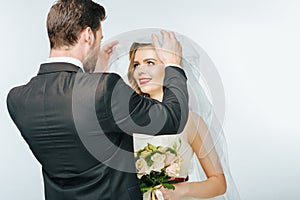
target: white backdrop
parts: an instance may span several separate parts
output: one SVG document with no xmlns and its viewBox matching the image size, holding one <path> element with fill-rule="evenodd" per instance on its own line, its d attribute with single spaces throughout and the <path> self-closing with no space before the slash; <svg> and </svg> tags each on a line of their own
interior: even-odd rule
<svg viewBox="0 0 300 200">
<path fill-rule="evenodd" d="M 298 180 L 300 176 L 300 158 L 297 153 L 300 149 L 299 140 L 300 129 L 298 124 L 300 109 L 299 79 L 300 65 L 299 55 L 300 51 L 300 1 L 296 0 L 156 0 L 132 0 L 128 1 L 104 0 L 100 2 L 107 8 L 108 17 L 103 26 L 104 36 L 107 39 L 122 32 L 141 28 L 160 27 L 184 34 L 198 43 L 208 54 L 216 65 L 223 82 L 226 98 L 226 112 L 225 129 L 229 152 L 229 157 L 232 173 L 242 198 L 246 200 L 280 200 L 284 199 L 295 200 L 300 199 L 299 185 Z M 0 15 L 1 24 L 0 41 L 1 69 L 3 75 L 0 80 L 0 119 L 1 123 L 0 158 L 0 199 L 6 200 L 11 199 L 38 200 L 43 199 L 43 185 L 40 166 L 33 156 L 8 115 L 6 107 L 6 96 L 9 90 L 14 86 L 26 83 L 37 73 L 39 63 L 48 57 L 49 48 L 45 25 L 46 15 L 53 2 L 52 0 L 31 0 L 30 4 L 26 1 L 7 1 L 1 0 Z"/>
</svg>

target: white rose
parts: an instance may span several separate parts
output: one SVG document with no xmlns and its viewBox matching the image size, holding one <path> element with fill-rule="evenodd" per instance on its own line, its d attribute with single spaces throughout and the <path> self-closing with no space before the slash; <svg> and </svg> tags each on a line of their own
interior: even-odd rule
<svg viewBox="0 0 300 200">
<path fill-rule="evenodd" d="M 180 168 L 179 164 L 178 163 L 174 163 L 172 164 L 168 167 L 166 168 L 166 172 L 168 176 L 173 177 L 177 177 L 179 176 Z"/>
<path fill-rule="evenodd" d="M 139 158 L 135 163 L 136 168 L 138 172 L 138 173 L 145 174 L 147 172 L 148 168 L 146 161 L 142 158 Z"/>
<path fill-rule="evenodd" d="M 171 153 L 169 151 L 165 153 L 166 158 L 165 159 L 165 164 L 166 166 L 172 164 L 173 163 L 178 159 L 175 154 Z"/>
<path fill-rule="evenodd" d="M 165 153 L 167 151 L 167 147 L 159 146 L 158 148 L 158 152 L 159 151 L 163 153 Z"/>
<path fill-rule="evenodd" d="M 150 169 L 154 171 L 160 172 L 165 166 L 164 167 L 164 162 L 162 163 L 158 162 L 154 162 L 151 167 Z"/>
<path fill-rule="evenodd" d="M 156 153 L 155 154 L 151 156 L 151 160 L 154 162 L 164 163 L 164 161 L 166 157 L 164 154 Z"/>
<path fill-rule="evenodd" d="M 143 158 L 144 158 L 150 154 L 150 153 L 146 151 L 142 151 L 144 152 L 141 152 L 140 157 Z"/>
<path fill-rule="evenodd" d="M 152 159 L 153 163 L 151 167 L 152 170 L 160 172 L 158 171 L 161 171 L 162 168 L 164 168 L 165 164 L 164 165 L 165 161 L 164 163 L 165 157 L 165 155 L 157 153 L 151 156 L 151 161 Z"/>
</svg>

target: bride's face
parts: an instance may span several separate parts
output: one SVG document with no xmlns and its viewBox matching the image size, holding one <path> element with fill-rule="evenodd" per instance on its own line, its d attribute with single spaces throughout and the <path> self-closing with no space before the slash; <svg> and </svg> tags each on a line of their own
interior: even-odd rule
<svg viewBox="0 0 300 200">
<path fill-rule="evenodd" d="M 136 82 L 143 93 L 146 93 L 150 95 L 150 97 L 154 98 L 157 96 L 161 95 L 163 91 L 163 87 L 164 73 L 165 73 L 164 68 L 164 64 L 160 61 L 154 48 L 150 46 L 145 46 L 147 47 L 141 47 L 136 51 L 134 59 L 134 69 L 133 76 Z"/>
</svg>

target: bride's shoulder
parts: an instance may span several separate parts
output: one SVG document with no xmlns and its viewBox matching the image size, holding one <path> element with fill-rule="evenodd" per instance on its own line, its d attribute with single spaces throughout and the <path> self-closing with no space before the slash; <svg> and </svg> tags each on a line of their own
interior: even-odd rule
<svg viewBox="0 0 300 200">
<path fill-rule="evenodd" d="M 203 128 L 207 127 L 202 117 L 196 113 L 191 111 L 190 111 L 187 123 L 185 127 L 183 132 L 185 136 L 189 142 L 192 142 L 196 136 L 200 134 L 201 131 L 203 131 Z"/>
<path fill-rule="evenodd" d="M 189 114 L 187 123 L 186 127 L 187 129 L 190 125 L 191 127 L 195 126 L 200 123 L 204 123 L 204 121 L 202 117 L 196 113 L 192 111 L 190 111 Z"/>
</svg>

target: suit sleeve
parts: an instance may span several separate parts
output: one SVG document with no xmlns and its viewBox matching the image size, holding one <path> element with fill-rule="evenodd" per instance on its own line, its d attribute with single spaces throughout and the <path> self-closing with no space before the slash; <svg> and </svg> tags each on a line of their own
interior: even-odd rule
<svg viewBox="0 0 300 200">
<path fill-rule="evenodd" d="M 19 119 L 17 115 L 15 114 L 18 113 L 18 107 L 22 106 L 18 104 L 14 101 L 18 98 L 16 98 L 18 93 L 16 92 L 16 88 L 12 88 L 14 89 L 11 89 L 7 96 L 7 100 L 6 100 L 8 112 L 9 112 L 10 116 L 18 128 L 20 128 L 18 123 L 16 123 L 22 119 Z"/>
<path fill-rule="evenodd" d="M 107 80 L 107 87 L 105 104 L 110 110 L 111 122 L 110 126 L 113 131 L 117 131 L 124 132 L 128 134 L 136 133 L 140 133 L 152 135 L 181 133 L 186 123 L 188 115 L 188 94 L 186 81 L 187 79 L 183 70 L 177 67 L 172 67 L 170 66 L 165 68 L 164 93 L 164 97 L 162 102 L 149 98 L 141 96 L 133 91 L 118 75 L 114 74 L 109 75 Z"/>
</svg>

